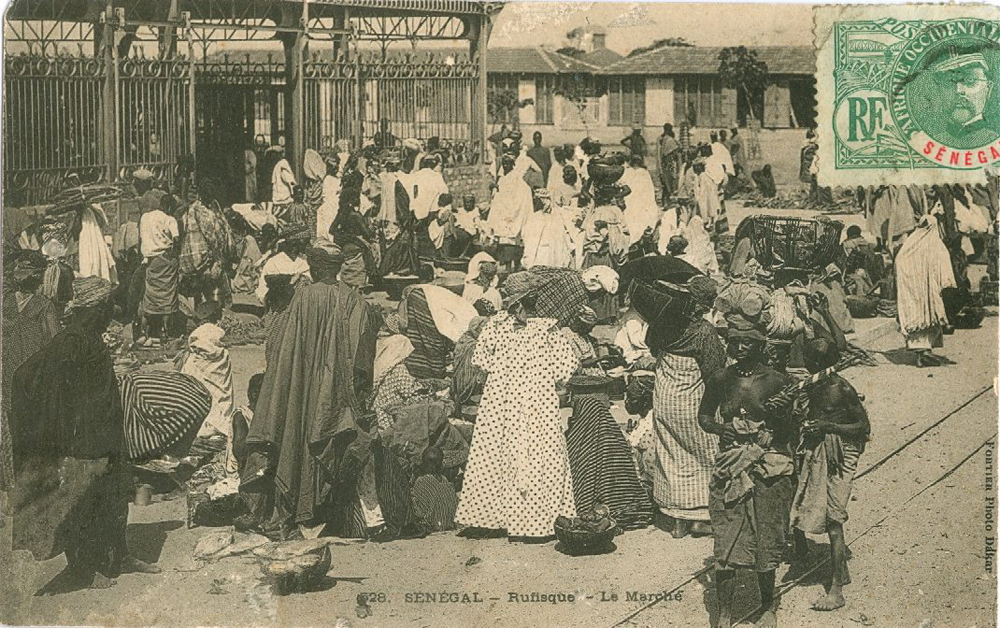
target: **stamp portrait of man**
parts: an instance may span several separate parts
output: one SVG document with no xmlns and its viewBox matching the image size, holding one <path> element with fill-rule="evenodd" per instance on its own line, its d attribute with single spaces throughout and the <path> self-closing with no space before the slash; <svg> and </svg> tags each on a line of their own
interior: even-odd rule
<svg viewBox="0 0 1000 628">
<path fill-rule="evenodd" d="M 991 97 L 996 96 L 996 76 L 1000 68 L 991 68 L 984 53 L 975 51 L 951 51 L 930 65 L 929 69 L 937 83 L 942 97 L 938 100 L 940 120 L 944 123 L 940 133 L 945 136 L 941 138 L 954 147 L 963 148 L 986 145 L 1000 138 L 1000 131 L 995 113 L 991 111 Z"/>
</svg>

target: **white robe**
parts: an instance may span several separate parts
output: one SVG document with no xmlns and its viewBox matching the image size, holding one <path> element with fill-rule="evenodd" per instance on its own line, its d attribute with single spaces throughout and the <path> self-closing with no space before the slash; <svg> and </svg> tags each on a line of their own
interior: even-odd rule
<svg viewBox="0 0 1000 628">
<path fill-rule="evenodd" d="M 640 241 L 647 228 L 652 229 L 656 226 L 659 212 L 655 197 L 655 188 L 649 172 L 644 168 L 627 168 L 619 183 L 629 186 L 631 193 L 625 197 L 624 219 L 630 236 L 630 246 Z"/>
<path fill-rule="evenodd" d="M 494 236 L 499 238 L 512 239 L 516 238 L 520 235 L 525 222 L 533 210 L 533 201 L 531 189 L 523 180 L 523 176 L 515 169 L 498 180 L 498 188 L 492 200 L 488 223 Z"/>
<path fill-rule="evenodd" d="M 567 218 L 564 211 L 554 206 L 550 212 L 533 212 L 525 222 L 522 233 L 524 252 L 521 265 L 527 269 L 537 266 L 546 266 L 562 268 L 568 268 L 573 260 L 573 244 L 567 228 Z"/>
<path fill-rule="evenodd" d="M 339 199 L 341 187 L 341 178 L 328 175 L 323 179 L 322 186 L 322 202 L 317 211 L 317 221 L 316 236 L 319 238 L 326 238 L 330 237 L 329 229 L 335 220 L 339 209 Z"/>
</svg>

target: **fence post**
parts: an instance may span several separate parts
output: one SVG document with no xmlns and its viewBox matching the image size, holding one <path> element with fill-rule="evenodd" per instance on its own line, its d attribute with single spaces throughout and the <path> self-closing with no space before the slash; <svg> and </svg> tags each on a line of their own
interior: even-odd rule
<svg viewBox="0 0 1000 628">
<path fill-rule="evenodd" d="M 194 38 L 191 26 L 191 13 L 186 11 L 181 13 L 183 24 L 182 34 L 187 40 L 187 52 L 189 64 L 188 71 L 188 132 L 189 150 L 192 160 L 192 171 L 189 176 L 194 180 L 197 169 L 197 140 L 196 117 L 196 74 L 194 50 Z"/>
<path fill-rule="evenodd" d="M 105 73 L 102 97 L 102 123 L 104 127 L 103 142 L 103 150 L 107 171 L 107 181 L 112 184 L 117 178 L 117 107 L 117 73 L 116 50 L 113 20 L 113 8 L 109 1 L 105 10 L 101 13 L 102 37 L 99 51 L 103 61 Z"/>
<path fill-rule="evenodd" d="M 304 138 L 304 88 L 303 73 L 304 59 L 308 43 L 308 0 L 302 3 L 301 12 L 298 16 L 291 16 L 287 21 L 295 24 L 295 31 L 282 40 L 285 54 L 286 76 L 286 112 L 287 116 L 286 153 L 291 159 L 296 178 L 300 185 L 303 183 Z"/>
</svg>

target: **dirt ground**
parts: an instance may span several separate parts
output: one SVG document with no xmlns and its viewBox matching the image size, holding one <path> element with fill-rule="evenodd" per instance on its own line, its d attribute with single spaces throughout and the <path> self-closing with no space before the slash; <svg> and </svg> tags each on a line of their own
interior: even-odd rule
<svg viewBox="0 0 1000 628">
<path fill-rule="evenodd" d="M 0 620 L 8 624 L 210 626 L 285 625 L 377 627 L 502 626 L 707 626 L 714 613 L 710 538 L 676 539 L 654 527 L 617 536 L 613 553 L 572 558 L 554 542 L 538 545 L 509 544 L 505 539 L 469 540 L 447 532 L 419 540 L 333 545 L 333 563 L 323 590 L 277 598 L 259 581 L 259 565 L 250 557 L 231 557 L 207 564 L 195 563 L 192 550 L 201 537 L 217 529 L 186 527 L 183 499 L 130 508 L 129 544 L 140 558 L 160 563 L 162 575 L 126 575 L 108 591 L 82 591 L 50 597 L 32 596 L 66 565 L 63 557 L 38 563 L 22 552 L 10 553 L 10 518 L 0 532 Z M 873 428 L 872 440 L 862 458 L 846 531 L 851 546 L 853 583 L 846 588 L 848 606 L 824 615 L 809 609 L 826 579 L 827 539 L 813 538 L 808 562 L 779 570 L 778 578 L 785 592 L 779 618 L 783 626 L 985 627 L 995 625 L 996 575 L 987 571 L 987 538 L 995 536 L 997 509 L 987 504 L 996 456 L 996 366 L 997 319 L 994 312 L 978 330 L 956 332 L 939 352 L 956 364 L 921 370 L 908 363 L 899 334 L 888 320 L 858 321 L 857 342 L 878 353 L 879 367 L 853 367 L 845 375 L 865 397 Z M 247 380 L 262 367 L 262 348 L 250 346 L 232 349 L 237 403 L 244 403 Z M 757 606 L 756 588 L 749 573 L 739 577 L 736 616 L 751 614 Z M 371 616 L 359 618 L 356 601 L 361 594 L 370 595 Z"/>
</svg>

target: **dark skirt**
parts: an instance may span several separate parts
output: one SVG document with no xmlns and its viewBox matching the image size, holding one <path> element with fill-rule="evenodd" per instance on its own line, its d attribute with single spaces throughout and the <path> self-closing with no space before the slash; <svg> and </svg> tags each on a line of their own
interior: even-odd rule
<svg viewBox="0 0 1000 628">
<path fill-rule="evenodd" d="M 169 315 L 178 310 L 178 261 L 175 257 L 168 255 L 161 255 L 151 259 L 146 267 L 145 278 L 145 290 L 142 301 L 142 312 L 148 315 Z"/>
<path fill-rule="evenodd" d="M 602 323 L 616 319 L 618 315 L 618 296 L 600 290 L 596 295 L 589 296 L 589 306 L 595 311 L 598 321 Z M 601 265 L 616 268 L 610 255 L 605 248 L 601 253 L 585 253 L 582 264 L 582 270 L 595 266 Z"/>
<path fill-rule="evenodd" d="M 379 270 L 379 275 L 383 278 L 388 275 L 417 276 L 420 266 L 413 235 L 409 233 L 401 233 L 385 250 Z"/>
<path fill-rule="evenodd" d="M 652 504 L 648 494 L 639 479 L 634 465 L 630 446 L 609 412 L 608 402 L 592 396 L 584 396 L 576 401 L 566 441 L 577 511 L 582 513 L 593 509 L 598 503 L 610 508 L 612 517 L 623 530 L 635 529 L 647 526 L 653 518 Z"/>
<path fill-rule="evenodd" d="M 714 538 L 714 554 L 717 565 L 725 568 L 742 567 L 760 571 L 768 571 L 776 569 L 783 559 L 794 488 L 791 475 L 754 480 L 754 488 L 738 502 L 727 506 L 724 501 L 725 489 L 713 481 L 709 494 L 709 508 Z"/>
</svg>

